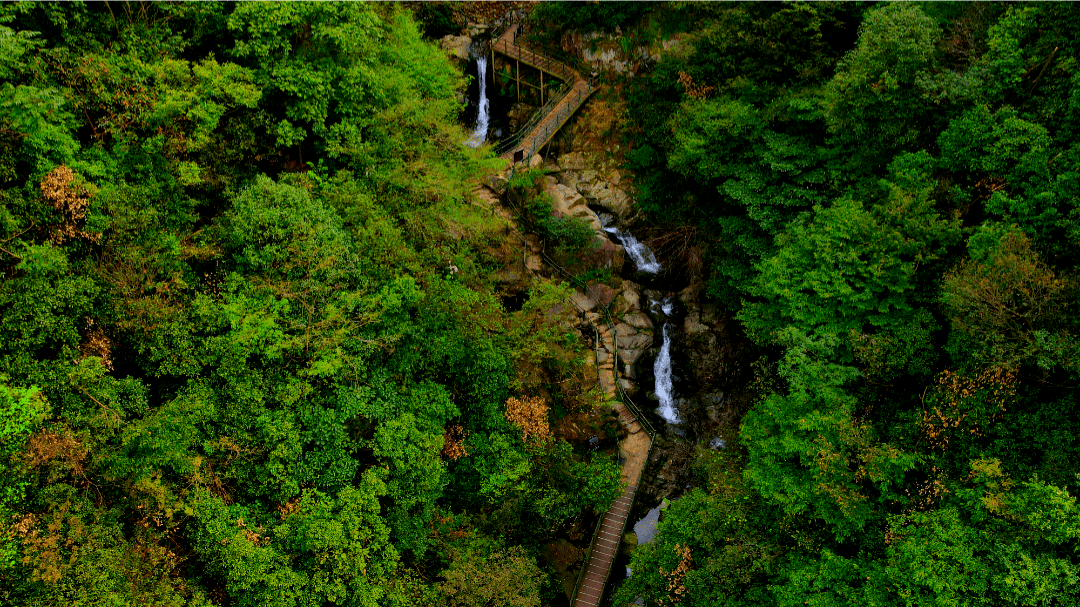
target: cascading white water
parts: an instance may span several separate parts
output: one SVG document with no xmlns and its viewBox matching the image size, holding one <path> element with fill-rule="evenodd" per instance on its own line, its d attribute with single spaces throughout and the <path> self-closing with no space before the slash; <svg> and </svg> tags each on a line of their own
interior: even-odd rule
<svg viewBox="0 0 1080 607">
<path fill-rule="evenodd" d="M 651 306 L 659 306 L 660 310 L 665 318 L 661 328 L 663 341 L 660 352 L 654 363 L 655 386 L 653 390 L 661 402 L 657 412 L 670 424 L 679 424 L 681 420 L 674 403 L 671 352 L 671 335 L 670 326 L 666 319 L 674 310 L 674 303 L 669 298 L 661 302 L 651 301 Z M 652 274 L 658 274 L 663 268 L 653 252 L 628 232 L 609 225 L 612 217 L 604 212 L 598 216 L 605 232 L 617 238 L 633 261 L 636 268 L 640 271 Z"/>
<path fill-rule="evenodd" d="M 656 274 L 661 270 L 661 266 L 654 254 L 650 249 L 641 243 L 630 233 L 614 227 L 603 226 L 604 231 L 616 237 L 625 249 L 626 253 L 630 256 L 638 270 L 650 274 Z"/>
<path fill-rule="evenodd" d="M 482 145 L 486 141 L 489 125 L 489 102 L 486 91 L 486 80 L 487 56 L 482 56 L 477 59 L 477 65 L 479 81 L 479 96 L 477 122 L 476 127 L 473 133 L 466 143 L 471 147 L 476 148 Z"/>
<path fill-rule="evenodd" d="M 670 424 L 677 424 L 681 422 L 672 394 L 673 385 L 672 378 L 672 365 L 670 351 L 671 344 L 670 325 L 666 321 L 662 328 L 662 334 L 663 340 L 661 350 L 654 363 L 655 387 L 655 392 L 660 402 L 658 413 Z"/>
</svg>

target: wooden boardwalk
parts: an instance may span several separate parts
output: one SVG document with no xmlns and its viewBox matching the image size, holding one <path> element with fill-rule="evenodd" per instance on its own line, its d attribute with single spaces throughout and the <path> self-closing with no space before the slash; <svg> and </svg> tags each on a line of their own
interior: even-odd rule
<svg viewBox="0 0 1080 607">
<path fill-rule="evenodd" d="M 547 103 L 539 111 L 541 118 L 509 149 L 499 156 L 513 163 L 526 162 L 544 145 L 550 140 L 595 90 L 578 72 L 565 65 L 515 44 L 519 24 L 514 24 L 491 46 L 492 50 L 556 77 L 570 84 L 569 90 L 559 98 Z"/>
<path fill-rule="evenodd" d="M 621 539 L 638 485 L 629 485 L 606 514 L 593 542 L 573 607 L 597 607 L 603 595 L 607 579 L 618 551 Z"/>
</svg>

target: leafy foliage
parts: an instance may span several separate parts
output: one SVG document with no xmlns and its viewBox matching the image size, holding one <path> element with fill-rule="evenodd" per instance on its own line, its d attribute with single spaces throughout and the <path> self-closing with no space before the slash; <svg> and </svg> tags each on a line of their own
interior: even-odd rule
<svg viewBox="0 0 1080 607">
<path fill-rule="evenodd" d="M 565 441 L 528 444 L 507 418 L 506 401 L 536 387 L 553 400 L 592 404 L 577 387 L 562 394 L 561 381 L 579 375 L 580 348 L 561 315 L 545 313 L 566 295 L 565 286 L 538 284 L 533 302 L 513 315 L 502 309 L 486 267 L 495 224 L 465 200 L 479 174 L 501 162 L 466 146 L 457 118 L 463 77 L 401 6 L 369 4 L 11 5 L 0 12 L 0 378 L 0 603 L 28 605 L 432 605 L 461 599 L 461 581 L 487 561 L 504 571 L 476 600 L 506 595 L 511 604 L 537 605 L 539 588 L 551 583 L 531 554 L 584 510 L 607 507 L 621 488 L 617 461 L 576 451 Z M 447 516 L 474 525 L 477 550 L 449 553 L 433 531 Z M 524 507 L 497 548 L 499 496 L 511 495 Z"/>
<path fill-rule="evenodd" d="M 1077 384 L 1076 245 L 1074 113 L 1080 19 L 1072 7 L 896 3 L 843 9 L 811 5 L 723 6 L 699 11 L 675 50 L 627 88 L 636 124 L 629 161 L 641 174 L 640 206 L 662 224 L 693 224 L 709 252 L 710 293 L 735 312 L 761 357 L 740 424 L 741 446 L 668 510 L 655 542 L 638 549 L 618 600 L 646 599 L 647 604 L 918 605 L 1073 604 L 1078 594 L 1069 513 L 1076 480 L 1074 441 L 1053 426 L 1074 423 Z M 858 36 L 823 36 L 829 28 Z"/>
</svg>

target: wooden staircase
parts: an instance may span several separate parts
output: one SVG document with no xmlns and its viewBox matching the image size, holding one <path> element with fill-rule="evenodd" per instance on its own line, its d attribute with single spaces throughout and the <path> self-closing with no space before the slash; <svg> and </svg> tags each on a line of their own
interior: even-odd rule
<svg viewBox="0 0 1080 607">
<path fill-rule="evenodd" d="M 638 485 L 632 485 L 627 487 L 605 515 L 594 539 L 579 587 L 573 603 L 573 607 L 598 607 L 604 592 L 606 582 L 617 554 L 623 531 L 625 527 Z"/>
<path fill-rule="evenodd" d="M 539 112 L 541 116 L 524 134 L 514 140 L 514 144 L 499 155 L 513 164 L 520 162 L 526 162 L 544 145 L 550 140 L 595 90 L 577 71 L 561 63 L 519 46 L 515 44 L 519 25 L 514 23 L 491 46 L 492 51 L 509 57 L 569 83 L 569 89 L 564 95 L 545 104 Z"/>
</svg>

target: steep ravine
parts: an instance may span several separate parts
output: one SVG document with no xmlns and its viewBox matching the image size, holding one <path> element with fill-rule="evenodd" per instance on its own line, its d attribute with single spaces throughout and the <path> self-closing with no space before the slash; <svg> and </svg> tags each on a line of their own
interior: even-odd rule
<svg viewBox="0 0 1080 607">
<path fill-rule="evenodd" d="M 606 272 L 610 278 L 591 282 L 573 296 L 573 306 L 578 310 L 585 341 L 596 339 L 595 378 L 609 402 L 625 393 L 635 402 L 658 433 L 653 441 L 642 432 L 628 434 L 620 444 L 622 458 L 639 485 L 622 550 L 623 558 L 612 569 L 617 580 L 625 569 L 625 556 L 638 542 L 631 530 L 635 522 L 666 499 L 676 499 L 691 485 L 697 448 L 720 448 L 733 442 L 737 408 L 726 395 L 734 392 L 739 380 L 739 337 L 727 331 L 733 324 L 718 306 L 707 301 L 701 260 L 689 264 L 678 254 L 665 262 L 663 248 L 655 252 L 647 245 L 657 236 L 633 205 L 633 176 L 616 164 L 609 153 L 573 151 L 545 159 L 535 156 L 516 170 L 539 169 L 543 174 L 532 193 L 508 191 L 511 169 L 491 178 L 477 190 L 478 197 L 507 221 L 510 246 L 526 245 L 519 267 L 504 269 L 502 279 L 517 288 L 530 272 L 558 276 L 539 255 L 542 245 L 537 238 L 520 233 L 513 214 L 528 197 L 543 193 L 551 198 L 554 215 L 582 219 L 595 233 L 595 243 L 576 269 Z M 490 66 L 478 60 L 468 66 L 476 72 L 476 122 L 470 146 L 484 141 Z M 580 563 L 569 562 L 581 557 L 580 543 L 585 537 L 572 543 L 561 540 L 552 545 L 551 558 L 568 592 Z M 596 139 L 581 129 L 590 123 L 587 106 L 576 129 L 579 133 L 554 147 L 564 149 L 570 141 Z M 610 323 L 601 309 L 611 311 Z M 638 238 L 644 232 L 653 239 Z"/>
<path fill-rule="evenodd" d="M 572 152 L 547 160 L 534 157 L 530 165 L 543 171 L 535 192 L 549 195 L 555 215 L 580 218 L 591 226 L 598 240 L 584 263 L 594 270 L 609 270 L 612 279 L 592 282 L 573 296 L 583 326 L 603 324 L 599 308 L 606 305 L 612 314 L 611 338 L 601 333 L 596 372 L 607 399 L 617 398 L 616 381 L 643 411 L 658 433 L 638 482 L 639 487 L 627 532 L 635 521 L 666 499 L 677 499 L 693 481 L 693 465 L 698 448 L 718 448 L 733 441 L 733 422 L 737 416 L 728 395 L 738 380 L 738 336 L 733 343 L 728 316 L 706 298 L 700 263 L 685 268 L 666 262 L 633 235 L 646 224 L 634 208 L 628 174 L 584 153 Z M 494 177 L 481 189 L 507 218 L 511 207 L 520 204 L 506 189 L 509 172 Z M 531 271 L 546 272 L 536 240 L 531 240 L 522 263 Z M 608 340 L 618 345 L 618 369 L 605 348 Z M 628 532 L 623 545 L 623 557 L 637 544 L 635 536 Z M 621 559 L 613 569 L 620 577 L 626 566 Z M 623 457 L 627 458 L 631 442 L 624 440 Z"/>
</svg>

